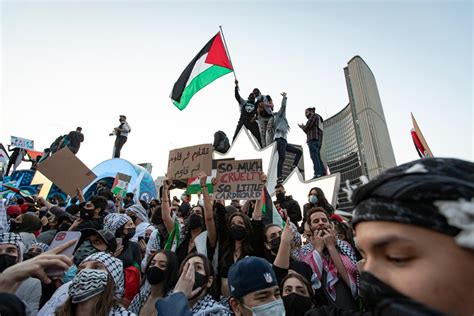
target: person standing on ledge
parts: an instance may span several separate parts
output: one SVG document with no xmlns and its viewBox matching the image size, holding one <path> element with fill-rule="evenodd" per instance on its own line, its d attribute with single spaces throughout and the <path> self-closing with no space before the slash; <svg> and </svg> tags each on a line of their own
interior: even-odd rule
<svg viewBox="0 0 474 316">
<path fill-rule="evenodd" d="M 108 135 L 112 136 L 115 135 L 116 137 L 113 153 L 113 158 L 120 158 L 120 152 L 123 146 L 126 142 L 128 138 L 128 134 L 132 131 L 129 125 L 126 121 L 126 116 L 121 114 L 119 118 L 120 124 L 118 127 L 114 128 L 114 132 Z"/>
</svg>

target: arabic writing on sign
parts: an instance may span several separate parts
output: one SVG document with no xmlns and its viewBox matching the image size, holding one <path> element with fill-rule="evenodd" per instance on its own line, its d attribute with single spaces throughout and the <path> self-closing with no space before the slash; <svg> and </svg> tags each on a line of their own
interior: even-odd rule
<svg viewBox="0 0 474 316">
<path fill-rule="evenodd" d="M 195 146 L 194 146 L 171 150 L 169 155 L 168 168 L 168 176 L 175 180 L 187 179 L 198 175 L 199 171 L 203 171 L 209 174 L 211 173 L 212 163 L 212 144 L 204 144 Z"/>
</svg>

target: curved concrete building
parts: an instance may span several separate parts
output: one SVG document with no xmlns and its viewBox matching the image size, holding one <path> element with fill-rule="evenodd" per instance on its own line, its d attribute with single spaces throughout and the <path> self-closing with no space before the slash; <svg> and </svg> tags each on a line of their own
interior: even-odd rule
<svg viewBox="0 0 474 316">
<path fill-rule="evenodd" d="M 360 176 L 364 175 L 371 179 L 386 169 L 396 166 L 396 162 L 375 78 L 371 70 L 361 57 L 355 56 L 348 63 L 344 70 L 349 98 L 349 104 L 338 113 L 324 121 L 323 154 L 331 173 L 341 172 L 341 188 L 346 186 L 345 181 L 349 179 L 351 184 L 360 184 Z M 339 209 L 351 210 L 352 206 L 346 195 L 341 189 L 338 196 Z"/>
</svg>

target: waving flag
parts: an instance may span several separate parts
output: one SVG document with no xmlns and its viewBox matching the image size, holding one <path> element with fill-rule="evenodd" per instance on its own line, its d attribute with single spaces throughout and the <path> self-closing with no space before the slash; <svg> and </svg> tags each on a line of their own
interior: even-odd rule
<svg viewBox="0 0 474 316">
<path fill-rule="evenodd" d="M 233 68 L 222 39 L 221 32 L 219 32 L 209 41 L 193 59 L 180 76 L 174 85 L 170 96 L 175 106 L 180 110 L 185 109 L 192 97 L 201 89 L 220 77 L 232 72 Z"/>
</svg>

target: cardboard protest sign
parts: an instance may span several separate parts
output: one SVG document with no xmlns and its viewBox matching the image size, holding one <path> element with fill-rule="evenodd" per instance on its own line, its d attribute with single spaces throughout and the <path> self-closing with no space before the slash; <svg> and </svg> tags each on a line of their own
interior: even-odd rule
<svg viewBox="0 0 474 316">
<path fill-rule="evenodd" d="M 57 186 L 66 193 L 71 196 L 75 196 L 77 188 L 82 189 L 96 178 L 95 174 L 66 147 L 57 152 L 37 166 L 37 169 Z"/>
<path fill-rule="evenodd" d="M 167 176 L 173 180 L 185 180 L 197 176 L 200 170 L 209 175 L 211 174 L 212 166 L 212 144 L 203 144 L 194 146 L 171 150 L 169 156 Z"/>
<path fill-rule="evenodd" d="M 261 199 L 262 195 L 262 190 L 264 185 L 261 180 L 262 170 L 262 162 L 261 158 L 256 160 L 245 160 L 219 161 L 217 164 L 217 184 L 214 190 L 214 199 L 223 199 L 227 200 L 236 199 L 244 200 L 253 199 Z"/>
<path fill-rule="evenodd" d="M 34 148 L 34 141 L 32 140 L 22 138 L 13 136 L 11 136 L 11 145 L 16 147 L 26 149 L 33 150 Z"/>
<path fill-rule="evenodd" d="M 114 180 L 114 182 L 111 191 L 113 193 L 116 195 L 120 195 L 123 197 L 126 195 L 127 191 L 128 184 L 129 184 L 131 180 L 131 176 L 118 172 Z"/>
</svg>

